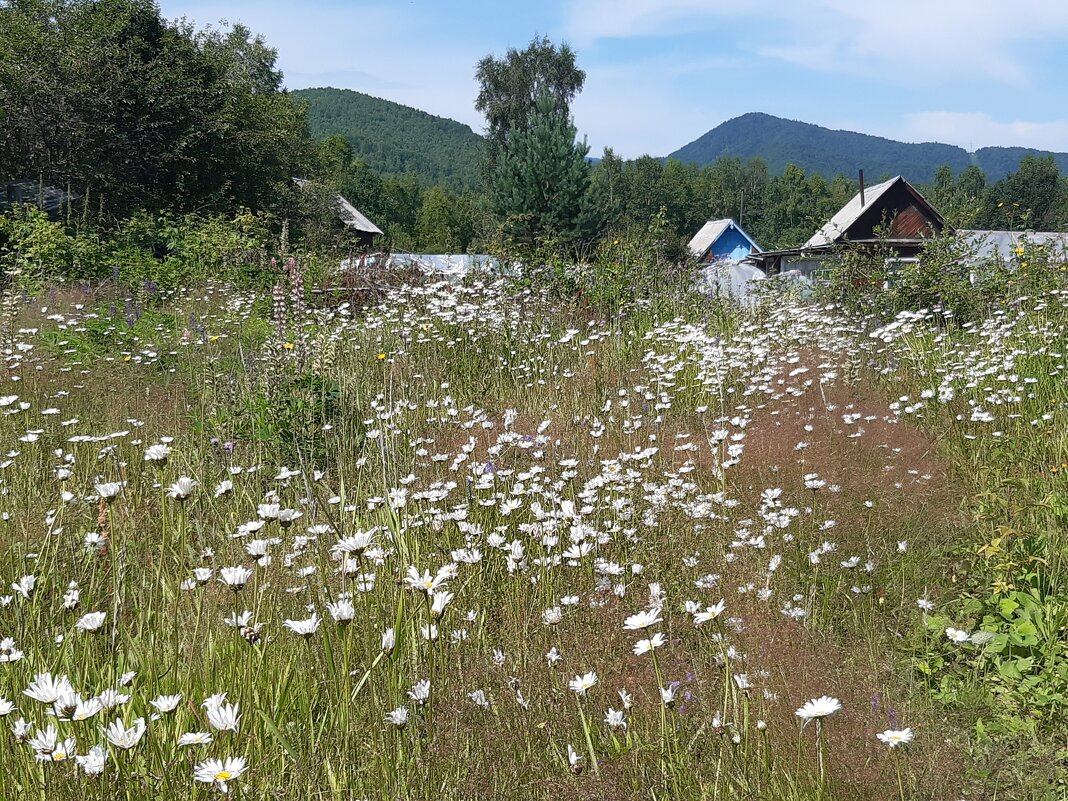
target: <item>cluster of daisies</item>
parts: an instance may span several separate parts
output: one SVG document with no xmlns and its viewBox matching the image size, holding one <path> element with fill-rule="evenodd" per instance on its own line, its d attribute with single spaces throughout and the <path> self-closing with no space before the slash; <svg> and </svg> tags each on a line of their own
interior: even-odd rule
<svg viewBox="0 0 1068 801">
<path fill-rule="evenodd" d="M 347 466 L 347 483 L 326 467 L 239 463 L 241 451 L 180 436 L 147 436 L 144 422 L 129 416 L 123 429 L 102 434 L 60 408 L 70 402 L 62 389 L 41 400 L 19 390 L 0 395 L 0 413 L 20 444 L 5 455 L 3 480 L 38 484 L 51 506 L 42 516 L 48 542 L 77 543 L 78 558 L 48 572 L 12 574 L 0 609 L 55 602 L 71 615 L 78 637 L 106 637 L 139 611 L 111 595 L 110 571 L 123 553 L 118 532 L 135 504 L 139 520 L 168 518 L 167 538 L 196 534 L 177 571 L 160 571 L 181 600 L 179 638 L 191 637 L 203 619 L 223 641 L 266 651 L 289 648 L 300 660 L 342 630 L 369 657 L 352 672 L 355 693 L 369 672 L 391 664 L 404 680 L 367 685 L 384 694 L 378 728 L 403 731 L 441 693 L 486 712 L 501 704 L 553 707 L 553 691 L 542 670 L 524 672 L 509 652 L 523 647 L 484 627 L 484 598 L 510 595 L 533 609 L 551 676 L 588 701 L 599 680 L 592 659 L 648 664 L 649 698 L 674 711 L 693 699 L 659 657 L 705 635 L 718 652 L 708 672 L 768 707 L 780 701 L 772 672 L 740 642 L 748 620 L 732 610 L 734 597 L 790 625 L 808 625 L 817 600 L 806 581 L 817 574 L 837 577 L 844 603 L 869 597 L 882 569 L 908 545 L 841 537 L 838 513 L 851 503 L 870 510 L 875 502 L 850 497 L 848 465 L 832 476 L 806 463 L 820 397 L 855 366 L 865 332 L 821 309 L 782 307 L 765 319 L 746 319 L 728 336 L 677 320 L 661 323 L 648 332 L 639 364 L 582 414 L 566 416 L 559 409 L 606 346 L 618 347 L 619 331 L 603 321 L 557 331 L 523 312 L 536 299 L 477 284 L 406 287 L 361 314 L 336 309 L 315 322 L 347 357 L 405 365 L 405 382 L 363 394 L 359 427 L 364 453 Z M 203 749 L 239 730 L 240 706 L 220 695 L 184 705 L 182 694 L 159 696 L 129 714 L 132 673 L 90 698 L 77 693 L 67 677 L 40 672 L 22 694 L 40 705 L 31 711 L 2 700 L 15 736 L 40 762 L 75 762 L 90 776 L 109 770 L 108 750 L 135 751 L 154 739 L 172 750 Z M 525 349 L 485 347 L 483 370 L 504 373 L 518 390 L 514 408 L 491 410 L 417 371 L 426 355 L 494 342 L 503 335 Z M 638 596 L 643 608 L 624 618 L 627 646 L 616 653 L 568 652 L 563 643 L 568 628 Z M 750 462 L 753 432 L 779 427 L 797 438 L 771 487 L 732 483 L 731 477 Z M 460 675 L 426 674 L 424 656 L 446 650 L 514 672 L 505 697 Z M 822 403 L 818 414 L 834 419 L 832 434 L 852 443 L 867 437 L 870 424 L 898 412 Z M 248 769 L 232 749 L 194 764 L 193 778 L 224 791 Z M 181 347 L 219 347 L 213 327 L 251 315 L 252 303 L 237 296 L 216 319 L 204 314 Z M 643 711 L 635 693 L 619 686 L 602 719 L 608 731 L 626 730 Z M 27 655 L 9 638 L 0 643 L 0 662 L 26 661 L 41 671 L 50 663 L 43 647 Z M 835 698 L 808 701 L 796 714 L 807 723 L 841 709 Z M 891 452 L 884 468 L 920 488 L 931 476 L 896 462 Z M 157 343 L 127 353 L 137 370 L 170 352 Z M 727 729 L 719 699 L 699 699 L 717 729 Z M 79 329 L 91 311 L 53 319 L 59 332 Z M 877 736 L 892 747 L 910 742 L 912 730 L 887 729 Z M 694 533 L 685 546 L 664 548 L 665 530 Z M 43 511 L 12 495 L 0 496 L 26 516 Z M 28 341 L 15 362 L 23 372 L 36 364 Z M 190 731 L 161 725 L 179 710 Z M 568 745 L 569 765 L 577 768 L 585 758 Z M 89 577 L 73 579 L 75 562 Z"/>
<path fill-rule="evenodd" d="M 89 698 L 75 688 L 68 676 L 37 673 L 22 692 L 23 701 L 0 698 L 0 716 L 14 718 L 10 730 L 15 742 L 28 748 L 37 762 L 52 763 L 74 762 L 87 776 L 101 776 L 109 766 L 109 749 L 130 752 L 143 747 L 153 738 L 169 738 L 171 727 L 164 723 L 164 717 L 173 715 L 183 702 L 182 694 L 160 695 L 148 701 L 149 710 L 134 718 L 128 710 L 134 705 L 130 688 L 138 674 L 131 671 L 120 676 L 116 687 L 110 687 Z M 210 746 L 218 734 L 237 733 L 241 719 L 240 704 L 228 702 L 226 692 L 205 698 L 196 716 L 207 725 L 203 731 L 185 732 L 174 738 L 174 745 L 181 749 Z M 213 785 L 222 792 L 227 792 L 229 782 L 240 777 L 247 768 L 245 757 L 207 758 L 193 766 L 194 781 Z M 85 739 L 85 732 L 96 732 L 94 745 L 80 744 L 75 729 Z"/>
</svg>

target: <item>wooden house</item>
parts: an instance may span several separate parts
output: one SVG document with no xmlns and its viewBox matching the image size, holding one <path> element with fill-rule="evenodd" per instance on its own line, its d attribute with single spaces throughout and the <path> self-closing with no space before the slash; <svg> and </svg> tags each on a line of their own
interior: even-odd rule
<svg viewBox="0 0 1068 801">
<path fill-rule="evenodd" d="M 762 253 L 762 248 L 732 219 L 723 219 L 706 222 L 690 241 L 688 246 L 691 253 L 702 265 L 722 261 L 734 261 L 739 262 L 754 254 Z"/>
<path fill-rule="evenodd" d="M 862 178 L 860 191 L 800 248 L 761 252 L 750 257 L 749 261 L 755 263 L 768 275 L 796 272 L 807 277 L 819 271 L 827 257 L 841 247 L 889 248 L 895 259 L 908 260 L 917 258 L 926 240 L 942 232 L 947 226 L 941 214 L 913 187 L 901 175 L 886 181 L 865 189 Z"/>
</svg>

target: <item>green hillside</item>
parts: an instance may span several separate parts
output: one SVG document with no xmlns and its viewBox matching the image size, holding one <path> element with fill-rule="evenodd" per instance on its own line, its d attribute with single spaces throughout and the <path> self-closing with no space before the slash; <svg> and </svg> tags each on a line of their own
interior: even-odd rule
<svg viewBox="0 0 1068 801">
<path fill-rule="evenodd" d="M 1044 152 L 1022 148 L 983 148 L 972 155 L 962 148 L 938 143 L 906 143 L 875 136 L 825 128 L 812 124 L 788 120 L 761 113 L 749 113 L 725 122 L 671 154 L 669 158 L 705 166 L 724 156 L 743 159 L 760 158 L 766 162 L 771 173 L 780 173 L 790 163 L 803 167 L 806 171 L 830 177 L 840 173 L 852 178 L 860 168 L 873 180 L 885 174 L 900 174 L 915 182 L 930 182 L 939 166 L 947 164 L 957 173 L 974 163 L 981 167 L 989 180 L 996 181 L 1015 171 L 1024 155 L 1053 155 L 1062 170 L 1068 170 L 1068 154 Z"/>
<path fill-rule="evenodd" d="M 307 104 L 309 124 L 313 136 L 319 139 L 335 134 L 344 137 L 352 146 L 356 154 L 377 171 L 388 174 L 413 173 L 426 183 L 443 184 L 457 190 L 477 184 L 482 138 L 464 124 L 351 90 L 328 88 L 294 90 L 291 94 L 299 101 Z"/>
<path fill-rule="evenodd" d="M 1021 147 L 986 147 L 975 151 L 975 163 L 982 168 L 988 179 L 999 180 L 1009 174 L 1016 171 L 1022 159 L 1027 156 L 1045 157 L 1052 155 L 1062 173 L 1068 172 L 1068 154 L 1045 151 Z"/>
</svg>

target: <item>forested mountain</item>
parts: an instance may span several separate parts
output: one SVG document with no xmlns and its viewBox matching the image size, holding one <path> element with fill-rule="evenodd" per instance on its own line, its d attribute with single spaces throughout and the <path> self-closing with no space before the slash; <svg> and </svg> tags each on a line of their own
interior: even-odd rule
<svg viewBox="0 0 1068 801">
<path fill-rule="evenodd" d="M 996 181 L 1015 171 L 1025 155 L 1053 155 L 1061 170 L 1068 170 L 1068 153 L 1050 153 L 1022 148 L 991 147 L 978 150 L 974 155 L 959 147 L 937 143 L 912 144 L 854 132 L 828 129 L 812 124 L 788 120 L 761 113 L 748 113 L 720 124 L 697 139 L 670 154 L 668 158 L 706 166 L 725 156 L 742 159 L 761 158 L 773 174 L 780 174 L 790 163 L 826 177 L 842 174 L 852 177 L 862 168 L 873 181 L 884 175 L 902 175 L 915 182 L 932 182 L 940 165 L 949 165 L 956 174 L 974 164 L 982 169 L 988 180 Z"/>
<path fill-rule="evenodd" d="M 1042 158 L 1052 156 L 1057 165 L 1063 173 L 1068 171 L 1068 153 L 1052 152 L 1020 147 L 988 147 L 979 149 L 975 155 L 975 163 L 982 169 L 988 180 L 1000 180 L 1017 171 L 1023 159 L 1029 156 Z"/>
<path fill-rule="evenodd" d="M 340 134 L 352 146 L 354 154 L 375 170 L 384 174 L 413 174 L 425 183 L 445 185 L 453 189 L 471 188 L 478 183 L 482 137 L 462 123 L 351 90 L 331 88 L 293 90 L 292 96 L 308 105 L 308 121 L 312 135 L 318 139 Z"/>
</svg>

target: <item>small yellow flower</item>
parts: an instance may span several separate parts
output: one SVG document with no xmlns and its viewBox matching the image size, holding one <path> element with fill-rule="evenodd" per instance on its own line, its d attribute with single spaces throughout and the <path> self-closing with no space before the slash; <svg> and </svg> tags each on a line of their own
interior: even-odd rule
<svg viewBox="0 0 1068 801">
<path fill-rule="evenodd" d="M 132 356 L 125 356 L 123 359 L 124 362 L 128 362 L 132 361 Z"/>
<path fill-rule="evenodd" d="M 217 335 L 213 335 L 209 337 L 208 341 L 211 342 L 215 342 L 219 340 L 221 336 Z"/>
<path fill-rule="evenodd" d="M 377 354 L 376 358 L 378 361 L 382 361 L 386 359 L 387 355 L 387 354 L 383 352 L 378 354 Z"/>
<path fill-rule="evenodd" d="M 294 343 L 290 342 L 287 342 L 283 344 L 283 348 L 287 350 L 291 350 L 295 347 Z"/>
</svg>

